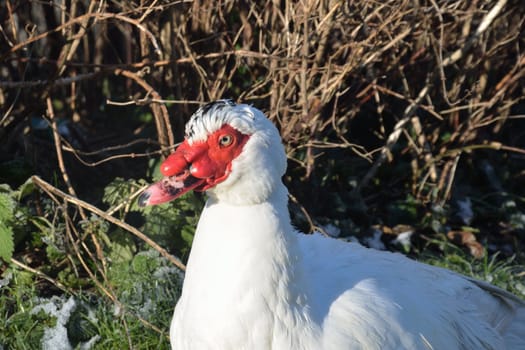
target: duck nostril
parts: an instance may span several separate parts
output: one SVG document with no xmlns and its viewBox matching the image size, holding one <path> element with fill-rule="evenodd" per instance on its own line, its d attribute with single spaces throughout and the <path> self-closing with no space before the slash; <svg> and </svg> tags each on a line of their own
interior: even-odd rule
<svg viewBox="0 0 525 350">
<path fill-rule="evenodd" d="M 145 191 L 140 195 L 138 199 L 138 203 L 139 207 L 145 207 L 148 203 L 149 199 L 151 195 L 149 192 Z"/>
</svg>

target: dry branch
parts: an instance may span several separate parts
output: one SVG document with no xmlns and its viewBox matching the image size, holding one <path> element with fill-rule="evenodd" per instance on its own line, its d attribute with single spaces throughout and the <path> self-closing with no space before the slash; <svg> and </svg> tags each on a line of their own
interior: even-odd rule
<svg viewBox="0 0 525 350">
<path fill-rule="evenodd" d="M 73 295 L 75 294 L 75 292 L 57 280 L 52 278 L 44 273 L 29 266 L 13 258 L 11 258 L 11 263 L 23 269 L 32 273 L 41 278 L 46 280 L 57 287 L 58 288 L 67 293 Z"/>
<path fill-rule="evenodd" d="M 427 78 L 427 83 L 420 91 L 416 99 L 404 111 L 403 116 L 396 124 L 380 154 L 379 158 L 375 162 L 356 188 L 357 191 L 366 186 L 382 164 L 387 158 L 405 126 L 413 116 L 421 101 L 429 94 L 430 87 L 429 82 L 433 79 L 432 75 L 438 72 L 443 72 L 444 68 L 456 62 L 462 58 L 466 52 L 468 52 L 474 43 L 478 40 L 480 35 L 487 29 L 506 4 L 507 0 L 499 0 L 496 4 L 484 17 L 477 29 L 469 38 L 464 46 L 446 57 L 443 61 L 438 64 L 437 69 L 432 72 Z M 447 194 L 450 192 L 447 189 Z"/>
<path fill-rule="evenodd" d="M 131 233 L 146 243 L 175 265 L 182 270 L 185 270 L 185 266 L 181 261 L 170 254 L 167 251 L 134 227 L 112 216 L 108 215 L 103 211 L 96 207 L 71 195 L 66 194 L 37 176 L 33 176 L 31 179 L 36 185 L 46 192 L 62 198 L 69 203 L 76 205 L 79 207 L 83 208 L 116 225 Z"/>
<path fill-rule="evenodd" d="M 36 35 L 25 41 L 12 46 L 9 51 L 0 56 L 0 61 L 6 60 L 6 56 L 24 48 L 31 44 L 48 36 L 53 33 L 61 31 L 76 24 L 80 24 L 85 23 L 86 19 L 107 20 L 115 19 L 132 24 L 140 30 L 145 33 L 153 46 L 156 54 L 161 57 L 161 50 L 154 35 L 138 21 L 120 14 L 110 13 L 88 13 L 74 18 L 69 21 L 46 32 Z"/>
<path fill-rule="evenodd" d="M 46 100 L 48 116 L 50 120 L 55 145 L 55 149 L 57 157 L 58 162 L 58 166 L 60 170 L 65 184 L 70 194 L 75 197 L 77 196 L 75 191 L 71 183 L 64 163 L 61 144 L 61 138 L 59 134 L 51 99 L 49 96 Z M 86 221 L 87 217 L 81 207 L 80 212 L 83 219 Z"/>
<path fill-rule="evenodd" d="M 153 102 L 151 105 L 152 111 L 155 119 L 159 141 L 159 143 L 163 148 L 174 145 L 174 138 L 168 113 L 166 106 L 164 104 Z M 133 80 L 145 90 L 148 96 L 151 95 L 156 100 L 160 100 L 161 98 L 159 94 L 143 79 L 136 73 L 125 70 L 117 69 L 115 71 L 115 75 L 121 75 Z"/>
</svg>

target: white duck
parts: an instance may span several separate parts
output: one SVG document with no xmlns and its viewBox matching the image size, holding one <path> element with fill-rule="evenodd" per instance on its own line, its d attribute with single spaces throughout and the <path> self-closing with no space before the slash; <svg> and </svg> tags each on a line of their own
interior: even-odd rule
<svg viewBox="0 0 525 350">
<path fill-rule="evenodd" d="M 525 349 L 525 303 L 513 295 L 486 283 L 474 280 L 446 270 L 413 261 L 399 254 L 378 251 L 320 236 L 300 234 L 292 227 L 287 207 L 287 190 L 280 179 L 286 170 L 286 157 L 277 128 L 256 108 L 226 100 L 220 100 L 201 107 L 192 117 L 186 127 L 186 139 L 160 167 L 166 178 L 144 191 L 139 201 L 141 205 L 157 204 L 173 199 L 190 190 L 206 191 L 209 197 L 199 221 L 187 267 L 182 294 L 176 306 L 170 332 L 172 349 L 346 349 L 446 349 Z"/>
</svg>

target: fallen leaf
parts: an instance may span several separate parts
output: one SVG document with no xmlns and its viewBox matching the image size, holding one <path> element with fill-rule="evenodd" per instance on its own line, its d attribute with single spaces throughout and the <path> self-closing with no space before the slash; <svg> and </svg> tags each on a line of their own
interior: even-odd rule
<svg viewBox="0 0 525 350">
<path fill-rule="evenodd" d="M 483 246 L 477 241 L 476 236 L 472 232 L 466 231 L 448 231 L 447 236 L 450 240 L 456 244 L 466 246 L 469 250 L 470 254 L 476 258 L 479 259 L 483 257 L 485 253 Z"/>
</svg>

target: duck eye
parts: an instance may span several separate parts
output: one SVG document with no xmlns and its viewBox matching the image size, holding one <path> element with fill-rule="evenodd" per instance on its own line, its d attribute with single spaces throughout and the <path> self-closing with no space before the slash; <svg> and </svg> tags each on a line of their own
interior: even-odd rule
<svg viewBox="0 0 525 350">
<path fill-rule="evenodd" d="M 219 143 L 220 147 L 226 147 L 232 144 L 233 140 L 233 137 L 234 136 L 226 134 L 228 135 L 222 135 L 219 139 Z"/>
</svg>

